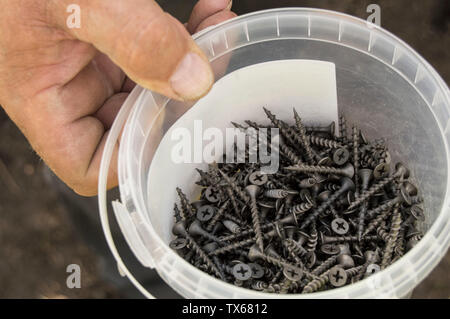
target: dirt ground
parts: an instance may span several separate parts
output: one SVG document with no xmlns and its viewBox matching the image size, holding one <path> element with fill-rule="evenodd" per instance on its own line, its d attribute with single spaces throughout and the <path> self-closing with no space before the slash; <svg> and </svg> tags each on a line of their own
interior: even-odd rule
<svg viewBox="0 0 450 319">
<path fill-rule="evenodd" d="M 43 173 L 45 165 L 36 155 L 20 132 L 0 109 L 0 298 L 118 298 L 126 296 L 116 287 L 101 276 L 101 261 L 82 238 L 79 231 L 71 221 L 66 209 L 56 190 L 48 186 Z M 323 8 L 340 11 L 363 18 L 367 18 L 366 8 L 369 3 L 378 3 L 381 8 L 381 20 L 382 26 L 406 41 L 429 61 L 449 84 L 450 80 L 450 51 L 449 8 L 443 8 L 445 0 L 421 1 L 392 0 L 378 1 L 278 1 L 260 0 L 256 1 L 234 0 L 234 9 L 238 14 L 279 6 L 302 6 Z M 414 298 L 450 298 L 450 252 L 445 257 L 430 275 L 418 286 L 413 295 Z M 82 270 L 82 289 L 67 289 L 66 284 L 66 267 L 70 264 L 79 264 Z M 166 10 L 185 20 L 194 1 L 168 1 L 160 1 Z"/>
</svg>

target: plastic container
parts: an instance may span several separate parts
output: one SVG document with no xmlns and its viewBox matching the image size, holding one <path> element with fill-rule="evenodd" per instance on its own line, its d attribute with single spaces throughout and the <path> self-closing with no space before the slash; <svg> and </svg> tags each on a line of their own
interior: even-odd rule
<svg viewBox="0 0 450 319">
<path fill-rule="evenodd" d="M 214 278 L 190 265 L 169 248 L 168 244 L 171 239 L 172 209 L 176 196 L 174 179 L 184 190 L 190 183 L 196 172 L 188 170 L 176 179 L 169 177 L 174 174 L 164 165 L 155 166 L 156 158 L 165 154 L 159 146 L 165 135 L 177 120 L 195 111 L 198 104 L 186 112 L 192 105 L 176 102 L 137 86 L 123 106 L 111 130 L 103 156 L 99 184 L 100 213 L 107 240 L 122 272 L 148 297 L 153 297 L 131 275 L 117 253 L 109 230 L 106 206 L 106 178 L 113 148 L 123 127 L 123 133 L 120 143 L 118 168 L 121 200 L 113 202 L 115 214 L 125 238 L 138 259 L 147 267 L 155 268 L 161 277 L 176 291 L 187 298 L 395 298 L 407 296 L 420 281 L 424 279 L 446 253 L 450 242 L 449 177 L 450 100 L 448 87 L 431 66 L 405 43 L 388 32 L 365 21 L 340 13 L 315 9 L 290 8 L 258 12 L 239 17 L 204 31 L 194 37 L 209 58 L 216 73 L 217 80 L 238 70 L 261 63 L 280 60 L 303 59 L 331 62 L 335 64 L 338 106 L 350 123 L 357 123 L 369 137 L 386 137 L 394 160 L 402 160 L 408 164 L 422 191 L 427 219 L 425 236 L 413 249 L 390 267 L 358 283 L 333 290 L 304 295 L 286 295 L 268 294 L 237 287 Z M 231 91 L 222 92 L 222 100 L 231 102 L 254 108 L 255 94 L 235 94 Z M 276 114 L 292 107 L 292 101 L 274 91 L 268 105 Z M 228 120 L 247 119 L 245 112 L 220 112 L 223 104 L 209 106 Z M 156 196 L 149 191 L 159 187 L 165 191 Z M 254 83 L 243 82 L 251 93 Z M 188 189 L 189 196 L 195 194 L 195 189 Z M 277 79 L 267 79 L 269 84 Z M 203 166 L 193 163 L 190 167 Z"/>
</svg>

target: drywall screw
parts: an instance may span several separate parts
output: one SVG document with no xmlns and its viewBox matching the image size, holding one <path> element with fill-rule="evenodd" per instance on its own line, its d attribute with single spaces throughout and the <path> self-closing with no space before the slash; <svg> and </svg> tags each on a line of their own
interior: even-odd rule
<svg viewBox="0 0 450 319">
<path fill-rule="evenodd" d="M 280 138 L 279 141 L 279 147 L 280 153 L 286 157 L 290 161 L 295 164 L 302 164 L 303 162 L 301 158 L 288 146 L 285 144 L 282 138 Z"/>
<path fill-rule="evenodd" d="M 380 271 L 381 269 L 381 268 L 378 264 L 372 263 L 373 264 L 369 264 L 366 270 L 365 276 L 363 277 L 367 277 L 376 273 Z"/>
<path fill-rule="evenodd" d="M 332 230 L 337 234 L 340 235 L 344 235 L 348 232 L 349 228 L 349 223 L 348 225 L 347 221 L 342 218 L 336 218 L 332 220 L 331 226 Z"/>
<path fill-rule="evenodd" d="M 179 211 L 181 210 L 179 209 L 177 204 L 175 202 L 174 207 L 174 213 L 175 221 L 178 222 L 182 220 L 186 220 L 186 216 L 185 216 L 183 211 Z"/>
<path fill-rule="evenodd" d="M 385 228 L 385 224 L 384 222 L 377 228 L 376 232 L 379 238 L 383 240 L 385 242 L 387 242 L 389 238 L 389 234 L 386 230 Z"/>
<path fill-rule="evenodd" d="M 347 272 L 342 268 L 338 266 L 334 266 L 336 267 L 331 268 L 328 275 L 330 284 L 335 287 L 340 287 L 346 284 L 347 280 Z"/>
<path fill-rule="evenodd" d="M 335 123 L 333 120 L 329 125 L 325 126 L 305 126 L 306 130 L 306 132 L 321 133 L 325 133 L 330 135 L 333 136 L 335 135 Z"/>
<path fill-rule="evenodd" d="M 253 289 L 257 291 L 262 291 L 267 289 L 269 284 L 263 281 L 256 281 L 251 284 L 252 289 Z"/>
<path fill-rule="evenodd" d="M 235 195 L 233 192 L 232 188 L 229 186 L 228 186 L 225 188 L 229 199 L 231 201 L 233 209 L 236 215 L 239 216 L 240 214 L 239 207 L 238 207 Z"/>
<path fill-rule="evenodd" d="M 301 269 L 300 269 L 294 265 L 291 264 L 285 260 L 281 258 L 277 258 L 272 256 L 270 256 L 262 252 L 257 245 L 252 245 L 254 246 L 251 246 L 248 252 L 248 257 L 250 261 L 254 261 L 257 259 L 261 259 L 265 261 L 281 268 L 288 267 L 292 267 L 292 269 L 297 269 L 295 270 L 301 271 Z"/>
<path fill-rule="evenodd" d="M 289 212 L 292 213 L 296 214 L 297 216 L 302 214 L 310 210 L 314 205 L 310 203 L 306 202 L 292 206 L 289 210 Z"/>
<path fill-rule="evenodd" d="M 265 108 L 263 108 L 263 109 L 267 116 L 271 121 L 279 130 L 282 135 L 286 138 L 291 145 L 296 145 L 301 143 L 301 141 L 299 137 L 292 131 L 290 127 L 286 126 L 283 122 L 277 119 L 275 115 Z"/>
<path fill-rule="evenodd" d="M 294 195 L 299 193 L 295 191 L 290 191 L 282 189 L 269 189 L 271 190 L 266 190 L 263 195 L 268 198 L 278 199 L 282 199 L 287 197 L 288 195 L 292 194 Z"/>
<path fill-rule="evenodd" d="M 226 200 L 217 211 L 215 214 L 210 220 L 206 227 L 206 230 L 210 232 L 211 231 L 212 231 L 214 227 L 217 223 L 222 217 L 226 210 L 230 201 L 228 200 Z M 215 211 L 215 208 L 214 209 Z"/>
<path fill-rule="evenodd" d="M 344 116 L 345 115 L 340 115 L 339 118 L 339 126 L 340 138 L 343 144 L 347 144 L 348 143 L 347 130 L 346 120 Z"/>
<path fill-rule="evenodd" d="M 363 192 L 367 190 L 370 181 L 372 177 L 373 173 L 371 169 L 362 169 L 358 172 L 361 182 L 361 191 Z M 367 211 L 367 204 L 363 203 L 362 207 L 360 208 L 358 216 L 357 233 L 358 237 L 361 239 L 363 234 L 364 228 L 365 215 Z"/>
<path fill-rule="evenodd" d="M 374 174 L 375 179 L 379 179 L 387 177 L 389 174 L 390 169 L 390 165 L 389 165 L 385 163 L 379 163 L 381 164 L 376 165 L 373 171 L 373 176 Z"/>
<path fill-rule="evenodd" d="M 259 279 L 265 276 L 265 271 L 263 267 L 260 264 L 256 263 L 250 263 L 247 265 L 249 265 L 252 271 L 252 278 L 255 279 Z"/>
<path fill-rule="evenodd" d="M 244 263 L 239 263 L 235 265 L 234 265 L 232 269 L 232 273 L 236 280 L 243 281 L 249 280 L 252 276 L 252 271 L 250 266 Z"/>
<path fill-rule="evenodd" d="M 300 227 L 301 230 L 303 230 L 316 220 L 318 216 L 338 198 L 343 194 L 348 191 L 354 189 L 354 184 L 352 180 L 350 178 L 344 177 L 341 181 L 341 186 L 339 190 L 334 193 L 324 202 L 309 215 L 306 217 L 304 221 Z"/>
<path fill-rule="evenodd" d="M 204 192 L 204 194 L 205 198 L 211 203 L 215 203 L 220 201 L 219 191 L 213 187 L 212 186 L 208 186 Z"/>
<path fill-rule="evenodd" d="M 364 253 L 365 261 L 361 268 L 355 276 L 355 280 L 360 280 L 364 275 L 367 270 L 367 268 L 370 264 L 375 263 L 379 261 L 379 254 L 378 249 L 374 251 L 371 251 L 369 250 Z"/>
<path fill-rule="evenodd" d="M 238 249 L 255 243 L 255 238 L 251 238 L 237 242 L 232 243 L 228 245 L 221 247 L 215 250 L 210 253 L 212 255 L 218 255 L 234 251 Z"/>
<path fill-rule="evenodd" d="M 218 169 L 220 173 L 226 181 L 231 187 L 236 194 L 246 203 L 250 201 L 250 197 L 245 193 L 237 183 L 227 176 L 227 174 Z"/>
<path fill-rule="evenodd" d="M 190 225 L 188 229 L 189 235 L 194 236 L 192 237 L 200 236 L 215 242 L 221 243 L 221 240 L 217 237 L 208 232 L 201 227 L 201 223 L 200 221 L 196 219 Z"/>
<path fill-rule="evenodd" d="M 335 164 L 340 166 L 345 164 L 349 160 L 350 154 L 348 150 L 344 148 L 338 148 L 334 151 L 333 156 L 333 161 Z"/>
<path fill-rule="evenodd" d="M 217 256 L 213 256 L 211 257 L 221 275 L 221 278 L 225 278 L 224 270 L 225 266 L 222 264 Z M 218 248 L 218 244 L 215 242 L 211 242 L 203 246 L 203 249 L 206 254 L 210 254 L 210 253 Z"/>
<path fill-rule="evenodd" d="M 306 130 L 304 125 L 303 124 L 301 119 L 294 107 L 293 111 L 294 113 L 294 117 L 299 136 L 302 142 L 302 146 L 303 146 L 306 152 L 305 151 L 305 156 L 307 160 L 310 164 L 313 164 L 314 160 L 312 159 L 314 158 L 310 144 L 306 134 Z"/>
<path fill-rule="evenodd" d="M 303 288 L 302 293 L 303 294 L 308 293 L 312 293 L 320 289 L 326 285 L 329 281 L 329 275 L 328 277 L 329 271 L 329 270 L 324 273 L 318 278 L 311 281 Z"/>
<path fill-rule="evenodd" d="M 241 232 L 241 227 L 239 225 L 234 222 L 230 220 L 223 220 L 222 223 L 231 233 L 235 234 Z"/>
<path fill-rule="evenodd" d="M 321 243 L 324 244 L 331 244 L 349 242 L 355 242 L 360 241 L 358 237 L 359 236 L 327 236 L 322 233 L 321 233 L 320 237 L 321 239 Z M 372 235 L 366 235 L 361 238 L 362 241 L 366 241 L 369 242 L 374 241 L 378 239 L 378 236 Z"/>
<path fill-rule="evenodd" d="M 304 164 L 293 166 L 288 166 L 283 168 L 290 171 L 292 171 L 306 173 L 312 173 L 327 174 L 340 175 L 345 176 L 349 178 L 352 178 L 354 174 L 354 170 L 353 166 L 349 162 L 348 164 L 341 168 L 336 168 L 328 166 L 322 166 L 304 165 Z"/>
<path fill-rule="evenodd" d="M 255 232 L 256 242 L 261 251 L 264 249 L 263 238 L 261 227 L 261 224 L 259 215 L 259 211 L 256 200 L 257 193 L 258 193 L 260 189 L 258 186 L 254 185 L 250 185 L 245 188 L 250 198 L 250 203 L 251 215 L 253 226 Z"/>
<path fill-rule="evenodd" d="M 204 205 L 199 208 L 196 215 L 198 220 L 202 221 L 203 222 L 209 221 L 213 217 L 216 212 L 216 210 L 214 206 L 208 205 Z"/>
<path fill-rule="evenodd" d="M 354 176 L 355 188 L 355 192 L 357 196 L 359 193 L 359 174 L 358 176 L 359 168 L 359 135 L 358 128 L 354 126 L 353 126 L 352 130 L 353 134 L 352 143 L 353 141 L 353 165 L 355 173 Z"/>
<path fill-rule="evenodd" d="M 318 233 L 316 229 L 315 225 L 313 222 L 311 229 L 311 231 L 307 240 L 306 247 L 306 249 L 308 252 L 315 251 L 317 246 L 318 240 Z"/>
<path fill-rule="evenodd" d="M 181 204 L 181 207 L 183 211 L 183 213 L 186 218 L 191 218 L 189 217 L 195 216 L 196 212 L 195 208 L 191 205 L 186 196 L 178 186 L 176 189 L 176 190 L 179 196 Z"/>
<path fill-rule="evenodd" d="M 319 276 L 323 273 L 328 270 L 336 263 L 338 255 L 334 255 L 330 257 L 329 257 L 323 262 L 321 264 L 311 271 L 311 274 L 318 276 Z"/>
<path fill-rule="evenodd" d="M 261 186 L 268 182 L 268 178 L 267 174 L 263 174 L 263 173 L 259 171 L 256 171 L 249 175 L 249 182 L 254 185 Z"/>
<path fill-rule="evenodd" d="M 387 267 L 391 258 L 393 250 L 395 246 L 398 236 L 402 220 L 401 214 L 397 205 L 394 209 L 394 211 L 392 216 L 391 225 L 389 233 L 389 237 L 384 250 L 381 263 L 381 268 L 383 269 Z"/>
<path fill-rule="evenodd" d="M 193 249 L 194 253 L 205 263 L 209 270 L 210 270 L 218 277 L 223 279 L 221 272 L 213 262 L 202 249 L 186 230 L 186 221 L 180 221 L 175 224 L 172 229 L 173 234 L 185 238 L 188 242 L 189 246 Z"/>
<path fill-rule="evenodd" d="M 337 245 L 333 244 L 322 244 L 320 248 L 320 251 L 325 254 L 328 255 L 335 255 L 339 253 L 340 253 L 340 249 Z"/>
<path fill-rule="evenodd" d="M 371 186 L 369 189 L 358 196 L 355 199 L 350 205 L 347 210 L 351 210 L 359 205 L 372 196 L 386 185 L 394 180 L 394 179 L 403 177 L 409 175 L 409 172 L 407 168 L 401 163 L 397 163 L 396 167 L 396 171 L 392 176 L 385 178 L 382 179 L 377 183 Z"/>
<path fill-rule="evenodd" d="M 391 211 L 392 210 L 388 209 L 384 211 L 375 218 L 371 220 L 366 229 L 363 235 L 364 236 L 368 235 L 371 231 L 375 230 L 381 222 L 387 218 L 391 212 Z"/>
<path fill-rule="evenodd" d="M 375 216 L 379 214 L 383 211 L 388 210 L 398 204 L 400 204 L 404 202 L 408 203 L 409 201 L 409 196 L 402 189 L 397 197 L 391 200 L 389 200 L 378 206 L 368 211 L 366 215 L 366 219 L 371 219 Z"/>
<path fill-rule="evenodd" d="M 342 146 L 342 144 L 341 144 L 336 141 L 329 139 L 317 136 L 312 135 L 308 135 L 307 138 L 310 143 L 318 146 L 325 147 L 331 149 L 341 148 Z"/>
</svg>

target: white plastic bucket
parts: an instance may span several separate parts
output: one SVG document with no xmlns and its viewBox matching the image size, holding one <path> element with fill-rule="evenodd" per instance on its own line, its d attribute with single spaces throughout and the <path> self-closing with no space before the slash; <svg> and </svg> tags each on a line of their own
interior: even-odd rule
<svg viewBox="0 0 450 319">
<path fill-rule="evenodd" d="M 450 98 L 449 89 L 433 68 L 419 55 L 402 41 L 383 29 L 354 17 L 331 11 L 301 8 L 289 8 L 257 12 L 236 18 L 197 34 L 195 38 L 210 60 L 219 83 L 221 78 L 248 67 L 273 61 L 301 59 L 333 62 L 336 69 L 337 103 L 349 122 L 358 124 L 369 138 L 386 137 L 394 160 L 400 159 L 407 163 L 422 192 L 426 214 L 425 236 L 412 250 L 388 268 L 358 283 L 332 290 L 303 295 L 296 294 L 288 295 L 267 294 L 237 287 L 212 277 L 189 264 L 169 248 L 173 218 L 171 209 L 176 198 L 175 186 L 180 186 L 192 196 L 197 190 L 190 186 L 195 175 L 192 164 L 188 169 L 178 171 L 176 178 L 163 178 L 174 173 L 168 165 L 160 164 L 164 154 L 169 162 L 171 157 L 160 145 L 174 123 L 178 125 L 201 104 L 191 105 L 173 101 L 137 86 L 121 109 L 112 127 L 103 156 L 99 180 L 99 197 L 100 215 L 107 240 L 122 272 L 148 297 L 153 297 L 130 274 L 116 250 L 109 228 L 106 206 L 106 180 L 112 151 L 123 128 L 120 144 L 118 169 L 121 200 L 113 202 L 115 215 L 128 244 L 143 265 L 155 269 L 170 286 L 186 298 L 397 298 L 407 296 L 420 281 L 424 279 L 446 253 L 450 242 L 449 178 Z M 258 116 L 256 107 L 262 108 L 255 96 L 224 91 L 221 105 L 211 105 L 211 112 L 217 112 L 220 121 L 252 119 L 250 115 Z M 276 114 L 292 110 L 293 95 L 274 92 L 267 103 Z M 222 110 L 228 102 L 238 103 L 241 112 Z M 252 92 L 253 83 L 246 82 L 248 90 Z M 301 90 L 296 100 L 301 101 Z"/>
</svg>

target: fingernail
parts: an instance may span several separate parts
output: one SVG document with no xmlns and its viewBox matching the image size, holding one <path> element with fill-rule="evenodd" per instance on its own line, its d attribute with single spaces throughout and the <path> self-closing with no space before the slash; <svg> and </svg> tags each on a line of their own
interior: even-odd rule
<svg viewBox="0 0 450 319">
<path fill-rule="evenodd" d="M 233 4 L 233 0 L 230 0 L 230 1 L 227 7 L 226 8 L 227 10 L 231 10 Z"/>
<path fill-rule="evenodd" d="M 170 83 L 173 90 L 182 98 L 186 100 L 193 100 L 199 98 L 207 92 L 213 84 L 214 78 L 212 71 L 208 63 L 203 60 L 200 56 L 192 52 L 190 52 L 185 55 L 170 79 Z"/>
</svg>

